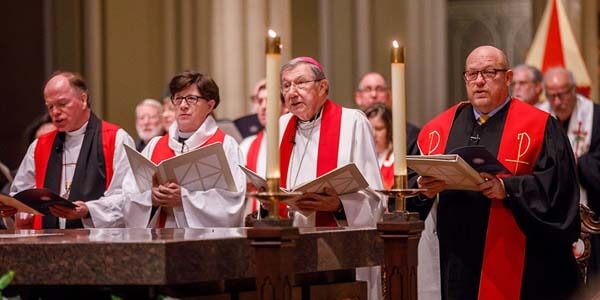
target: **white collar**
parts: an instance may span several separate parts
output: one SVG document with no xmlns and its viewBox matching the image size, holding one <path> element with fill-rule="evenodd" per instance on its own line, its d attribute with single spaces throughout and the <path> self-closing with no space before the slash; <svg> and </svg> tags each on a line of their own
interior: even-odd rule
<svg viewBox="0 0 600 300">
<path fill-rule="evenodd" d="M 85 134 L 85 133 L 87 126 L 88 122 L 85 122 L 82 127 L 73 131 L 67 132 L 66 133 L 67 136 L 72 137 L 79 136 Z"/>
<path fill-rule="evenodd" d="M 169 129 L 169 147 L 177 152 L 181 152 L 181 150 L 184 149 L 184 152 L 197 147 L 201 145 L 214 135 L 218 127 L 217 126 L 216 122 L 212 116 L 208 115 L 204 121 L 197 130 L 190 135 L 185 142 L 185 149 L 182 147 L 184 145 L 177 140 L 181 135 L 178 129 L 177 123 L 175 121 Z"/>
</svg>

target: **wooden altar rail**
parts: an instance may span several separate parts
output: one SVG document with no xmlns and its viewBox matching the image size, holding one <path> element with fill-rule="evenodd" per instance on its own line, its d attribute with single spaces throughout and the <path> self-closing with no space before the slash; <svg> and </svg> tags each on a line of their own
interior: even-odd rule
<svg viewBox="0 0 600 300">
<path fill-rule="evenodd" d="M 0 272 L 14 270 L 16 274 L 12 285 L 22 286 L 39 285 L 91 285 L 114 286 L 144 286 L 158 288 L 161 292 L 180 297 L 190 294 L 206 294 L 206 297 L 193 299 L 227 299 L 231 295 L 238 299 L 324 299 L 337 292 L 336 297 L 353 290 L 359 291 L 360 297 L 352 299 L 364 299 L 366 284 L 354 282 L 354 268 L 381 265 L 384 260 L 384 243 L 376 229 L 297 229 L 293 228 L 272 230 L 241 228 L 204 229 L 116 229 L 17 231 L 16 234 L 51 234 L 44 236 L 6 238 L 10 231 L 0 231 Z M 416 295 L 416 279 L 413 286 L 397 287 L 402 290 L 413 289 Z M 391 258 L 398 255 L 391 253 L 386 254 Z"/>
</svg>

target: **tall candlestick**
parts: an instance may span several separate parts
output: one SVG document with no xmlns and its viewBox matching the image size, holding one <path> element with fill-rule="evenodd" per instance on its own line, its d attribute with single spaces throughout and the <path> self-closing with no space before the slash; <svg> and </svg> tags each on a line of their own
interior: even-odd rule
<svg viewBox="0 0 600 300">
<path fill-rule="evenodd" d="M 394 40 L 391 52 L 391 84 L 392 96 L 393 142 L 394 164 L 394 175 L 407 177 L 407 169 L 406 156 L 407 152 L 406 147 L 406 107 L 405 84 L 404 48 L 399 46 L 398 42 Z"/>
<path fill-rule="evenodd" d="M 268 36 L 266 40 L 266 79 L 267 99 L 266 116 L 267 152 L 267 179 L 280 179 L 279 160 L 279 127 L 280 105 L 280 78 L 281 54 L 281 47 L 280 38 L 275 31 L 269 29 Z"/>
</svg>

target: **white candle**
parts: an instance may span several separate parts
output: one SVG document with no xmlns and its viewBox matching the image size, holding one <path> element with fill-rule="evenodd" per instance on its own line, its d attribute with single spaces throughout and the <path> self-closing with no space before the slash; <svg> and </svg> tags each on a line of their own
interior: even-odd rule
<svg viewBox="0 0 600 300">
<path fill-rule="evenodd" d="M 398 41 L 393 41 L 393 45 L 391 55 L 391 86 L 392 96 L 393 142 L 394 164 L 394 175 L 407 175 L 407 171 L 406 156 L 407 152 L 406 147 L 406 107 L 405 84 L 404 48 L 399 46 Z"/>
<path fill-rule="evenodd" d="M 280 178 L 279 161 L 279 127 L 280 105 L 280 86 L 281 48 L 280 37 L 278 37 L 275 31 L 269 29 L 268 36 L 266 40 L 266 84 L 267 94 L 266 123 L 267 145 L 267 178 Z"/>
</svg>

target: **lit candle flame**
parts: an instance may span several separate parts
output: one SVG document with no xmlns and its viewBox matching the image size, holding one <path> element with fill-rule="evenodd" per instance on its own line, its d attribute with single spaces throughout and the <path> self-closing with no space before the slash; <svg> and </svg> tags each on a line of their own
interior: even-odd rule
<svg viewBox="0 0 600 300">
<path fill-rule="evenodd" d="M 392 42 L 394 48 L 399 48 L 399 44 L 397 40 L 394 40 L 393 43 Z"/>
<path fill-rule="evenodd" d="M 268 33 L 269 37 L 274 38 L 278 35 L 277 34 L 274 30 L 270 29 L 269 28 Z"/>
</svg>

